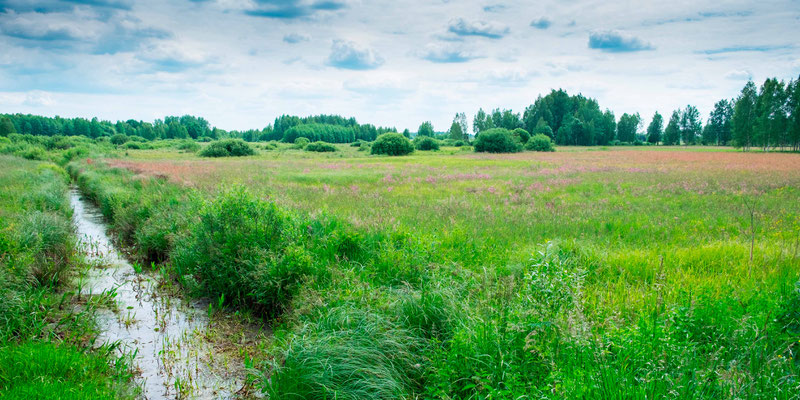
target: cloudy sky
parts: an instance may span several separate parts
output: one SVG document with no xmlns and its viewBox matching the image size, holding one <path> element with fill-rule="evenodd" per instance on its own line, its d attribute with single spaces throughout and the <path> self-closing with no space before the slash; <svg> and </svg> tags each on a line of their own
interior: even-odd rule
<svg viewBox="0 0 800 400">
<path fill-rule="evenodd" d="M 576 0 L 566 1 L 498 1 L 239 0 L 0 0 L 0 112 L 147 120 L 185 114 L 199 115 L 222 129 L 261 128 L 281 114 L 305 115 L 327 113 L 355 116 L 359 121 L 414 130 L 424 120 L 431 120 L 437 130 L 447 130 L 455 112 L 466 112 L 470 120 L 477 109 L 510 108 L 520 112 L 539 95 L 558 88 L 592 97 L 617 114 L 640 111 L 647 123 L 655 109 L 664 114 L 690 103 L 698 106 L 705 117 L 717 99 L 734 97 L 749 78 L 759 82 L 773 76 L 788 80 L 800 74 L 800 0 L 735 1 L 715 0 L 629 1 Z"/>
</svg>

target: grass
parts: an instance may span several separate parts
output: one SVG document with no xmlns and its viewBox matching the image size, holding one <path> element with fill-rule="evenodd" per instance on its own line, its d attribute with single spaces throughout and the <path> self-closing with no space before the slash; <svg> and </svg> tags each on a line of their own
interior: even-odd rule
<svg viewBox="0 0 800 400">
<path fill-rule="evenodd" d="M 63 169 L 53 164 L 0 155 L 0 184 L 3 188 L 0 203 L 0 397 L 12 399 L 46 398 L 95 399 L 115 397 L 132 398 L 131 375 L 124 359 L 111 355 L 109 348 L 90 351 L 96 332 L 93 322 L 96 301 L 89 299 L 80 304 L 73 290 L 71 279 L 84 264 L 78 251 L 71 219 L 71 209 L 67 195 L 67 174 Z"/>
<path fill-rule="evenodd" d="M 280 148 L 248 158 L 208 160 L 170 150 L 143 150 L 100 162 L 70 164 L 69 171 L 111 219 L 115 228 L 144 260 L 154 254 L 171 262 L 173 274 L 196 294 L 257 311 L 275 325 L 274 360 L 261 360 L 263 390 L 272 398 L 796 398 L 799 389 L 798 327 L 800 224 L 800 155 L 672 148 L 559 149 L 557 153 L 477 154 L 454 147 L 402 157 L 371 157 L 350 146 L 338 146 L 339 152 L 322 154 Z"/>
<path fill-rule="evenodd" d="M 0 392 L 4 399 L 24 399 L 47 398 L 70 399 L 104 399 L 115 398 L 126 391 L 127 380 L 119 378 L 127 375 L 127 365 L 123 363 L 109 366 L 107 357 L 102 355 L 87 353 L 75 347 L 67 346 L 58 346 L 52 343 L 30 342 L 12 346 L 0 346 Z"/>
</svg>

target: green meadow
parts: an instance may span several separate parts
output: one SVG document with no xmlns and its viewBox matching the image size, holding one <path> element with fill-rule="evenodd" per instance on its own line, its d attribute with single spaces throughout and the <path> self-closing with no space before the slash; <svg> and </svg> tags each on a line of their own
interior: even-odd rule
<svg viewBox="0 0 800 400">
<path fill-rule="evenodd" d="M 214 299 L 272 325 L 273 339 L 259 345 L 267 356 L 254 361 L 258 388 L 274 399 L 498 398 L 797 398 L 800 336 L 800 208 L 800 155 L 785 153 L 743 153 L 730 150 L 674 147 L 561 148 L 555 153 L 478 154 L 458 147 L 400 157 L 371 156 L 342 144 L 336 153 L 311 153 L 282 145 L 261 147 L 254 157 L 207 159 L 177 149 L 135 150 L 71 162 L 66 168 L 78 185 L 100 205 L 117 234 L 139 259 L 169 266 L 176 281 L 191 295 Z"/>
</svg>

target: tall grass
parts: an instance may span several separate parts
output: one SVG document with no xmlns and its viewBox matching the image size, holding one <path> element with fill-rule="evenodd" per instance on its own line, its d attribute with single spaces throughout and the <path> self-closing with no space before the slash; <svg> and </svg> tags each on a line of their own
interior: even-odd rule
<svg viewBox="0 0 800 400">
<path fill-rule="evenodd" d="M 275 364 L 270 377 L 264 386 L 270 399 L 395 399 L 410 398 L 419 384 L 421 358 L 417 351 L 418 339 L 409 332 L 399 327 L 382 315 L 368 313 L 353 307 L 342 307 L 323 311 L 313 322 L 302 327 L 296 336 L 289 341 L 279 364 Z"/>
<path fill-rule="evenodd" d="M 86 353 L 75 347 L 67 346 L 57 346 L 51 343 L 30 342 L 19 345 L 0 345 L 0 395 L 5 399 L 37 399 L 42 398 L 63 399 L 102 400 L 130 395 L 127 386 L 127 374 L 118 372 L 126 370 L 127 366 L 122 364 L 111 366 L 105 356 Z"/>
<path fill-rule="evenodd" d="M 82 264 L 82 257 L 77 251 L 75 232 L 70 218 L 72 213 L 67 195 L 67 173 L 53 164 L 41 163 L 0 155 L 0 186 L 4 187 L 0 200 L 0 398 L 17 399 L 42 398 L 86 399 L 133 398 L 129 384 L 131 377 L 127 364 L 105 352 L 93 352 L 86 348 L 96 334 L 93 323 L 94 309 L 92 303 L 74 308 L 70 278 Z"/>
<path fill-rule="evenodd" d="M 763 224 L 750 262 L 748 232 L 731 179 L 701 171 L 670 170 L 643 174 L 626 159 L 609 165 L 581 164 L 608 156 L 586 152 L 575 155 L 542 154 L 554 165 L 530 163 L 529 155 L 463 159 L 448 155 L 414 156 L 408 160 L 358 159 L 334 163 L 309 174 L 304 172 L 322 159 L 268 159 L 281 175 L 248 173 L 256 162 L 215 161 L 213 173 L 186 177 L 192 188 L 95 164 L 72 163 L 68 170 L 108 213 L 121 237 L 144 258 L 156 254 L 172 263 L 174 272 L 196 295 L 217 297 L 241 307 L 258 310 L 276 324 L 275 360 L 262 368 L 264 391 L 272 398 L 796 398 L 798 387 L 798 262 L 792 246 L 798 234 L 796 176 L 763 159 L 772 174 L 758 180 L 736 163 L 736 177 L 764 191 L 759 204 Z M 219 182 L 252 181 L 250 188 L 218 190 Z M 628 156 L 671 162 L 654 152 Z M 704 162 L 701 155 L 680 155 L 679 162 Z"/>
</svg>

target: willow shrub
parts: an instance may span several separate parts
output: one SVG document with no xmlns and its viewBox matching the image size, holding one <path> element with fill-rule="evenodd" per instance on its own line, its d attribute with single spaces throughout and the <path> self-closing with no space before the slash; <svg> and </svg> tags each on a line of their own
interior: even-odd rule
<svg viewBox="0 0 800 400">
<path fill-rule="evenodd" d="M 240 139 L 228 139 L 224 140 L 219 140 L 211 143 L 205 148 L 200 151 L 197 155 L 204 157 L 234 157 L 255 155 L 255 151 L 249 144 Z"/>
<path fill-rule="evenodd" d="M 170 257 L 181 280 L 186 284 L 213 298 L 224 298 L 226 302 L 248 307 L 267 316 L 276 316 L 284 309 L 306 275 L 312 274 L 312 256 L 303 245 L 306 240 L 302 225 L 298 220 L 275 205 L 256 198 L 242 188 L 236 188 L 225 192 L 212 201 L 205 204 L 199 212 L 199 220 L 190 230 L 189 237 L 179 242 Z"/>
</svg>

